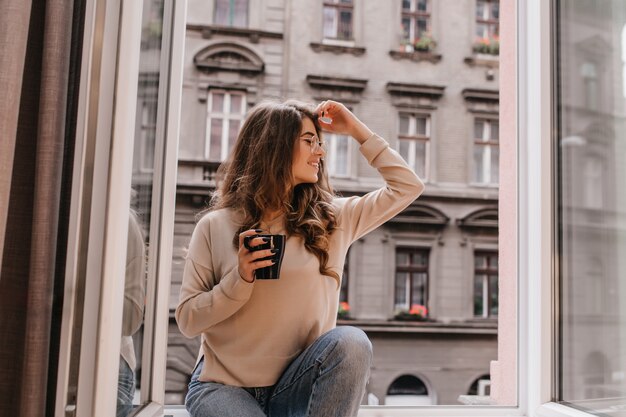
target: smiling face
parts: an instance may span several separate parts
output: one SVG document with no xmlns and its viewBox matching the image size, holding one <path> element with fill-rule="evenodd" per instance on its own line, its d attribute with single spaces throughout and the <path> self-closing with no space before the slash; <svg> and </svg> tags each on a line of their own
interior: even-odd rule
<svg viewBox="0 0 626 417">
<path fill-rule="evenodd" d="M 292 164 L 292 168 L 293 186 L 303 183 L 315 183 L 319 180 L 320 161 L 325 155 L 325 151 L 321 148 L 316 146 L 313 154 L 311 151 L 312 144 L 319 140 L 313 121 L 307 117 L 303 117 L 301 130 L 295 146 Z"/>
</svg>

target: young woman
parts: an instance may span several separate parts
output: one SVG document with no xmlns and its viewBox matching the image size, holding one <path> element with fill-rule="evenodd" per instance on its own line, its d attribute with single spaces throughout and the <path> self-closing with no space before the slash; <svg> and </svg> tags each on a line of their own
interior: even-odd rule
<svg viewBox="0 0 626 417">
<path fill-rule="evenodd" d="M 346 253 L 351 243 L 386 222 L 414 201 L 424 189 L 423 183 L 384 139 L 376 135 L 341 103 L 326 100 L 314 108 L 299 102 L 289 101 L 284 103 L 263 103 L 254 108 L 245 121 L 229 160 L 223 166 L 223 180 L 214 197 L 211 210 L 199 221 L 191 238 L 176 317 L 181 332 L 188 337 L 201 336 L 200 358 L 193 373 L 185 404 L 192 417 L 242 417 L 355 416 L 364 394 L 372 358 L 372 346 L 362 330 L 347 326 L 336 327 L 340 282 Z M 324 161 L 326 146 L 321 133 L 322 128 L 329 132 L 349 135 L 359 142 L 361 153 L 382 176 L 387 185 L 360 197 L 336 198 L 329 184 Z M 262 233 L 287 235 L 279 280 L 255 279 L 255 270 L 272 265 L 276 261 L 260 259 L 280 255 L 268 250 L 249 251 L 243 243 L 244 238 Z M 262 237 L 255 237 L 249 242 L 252 247 L 265 243 Z"/>
</svg>

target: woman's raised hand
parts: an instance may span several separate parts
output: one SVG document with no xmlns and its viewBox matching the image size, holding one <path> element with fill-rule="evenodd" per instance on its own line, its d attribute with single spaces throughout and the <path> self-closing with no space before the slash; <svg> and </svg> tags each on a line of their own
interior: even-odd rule
<svg viewBox="0 0 626 417">
<path fill-rule="evenodd" d="M 248 282 L 253 282 L 255 277 L 254 272 L 257 269 L 273 265 L 276 261 L 270 260 L 259 261 L 258 259 L 275 255 L 274 249 L 251 251 L 244 244 L 244 238 L 248 236 L 254 236 L 262 231 L 259 229 L 250 229 L 239 234 L 238 267 L 241 278 Z M 254 247 L 267 242 L 267 238 L 257 237 L 250 240 L 249 245 Z"/>
<path fill-rule="evenodd" d="M 327 100 L 319 104 L 315 111 L 318 115 L 318 119 L 322 128 L 326 131 L 339 134 L 346 134 L 352 136 L 361 144 L 374 133 L 361 121 L 343 104 L 332 100 Z M 325 122 L 330 118 L 330 123 Z"/>
</svg>

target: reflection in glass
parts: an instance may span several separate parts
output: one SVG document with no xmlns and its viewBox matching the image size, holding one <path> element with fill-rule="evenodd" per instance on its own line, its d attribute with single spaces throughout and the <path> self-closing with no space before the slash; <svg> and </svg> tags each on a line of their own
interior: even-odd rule
<svg viewBox="0 0 626 417">
<path fill-rule="evenodd" d="M 560 0 L 558 8 L 557 36 L 558 70 L 557 113 L 559 130 L 556 138 L 558 169 L 558 204 L 560 288 L 560 345 L 557 353 L 560 360 L 558 400 L 600 415 L 613 416 L 622 415 L 626 401 L 626 304 L 622 301 L 626 295 L 626 120 L 626 108 L 621 86 L 625 83 L 623 53 L 626 43 L 622 35 L 626 22 L 626 8 L 622 0 Z"/>
<path fill-rule="evenodd" d="M 150 243 L 151 222 L 157 128 L 157 122 L 160 75 L 164 0 L 144 0 L 137 103 L 136 107 L 137 115 L 135 129 L 131 191 L 131 206 L 129 210 L 129 218 L 123 316 L 117 396 L 117 417 L 125 417 L 145 401 L 140 394 L 142 368 L 149 364 L 142 364 L 144 340 L 144 318 L 145 310 L 151 307 L 151 300 L 146 295 L 147 281 L 147 249 Z"/>
</svg>

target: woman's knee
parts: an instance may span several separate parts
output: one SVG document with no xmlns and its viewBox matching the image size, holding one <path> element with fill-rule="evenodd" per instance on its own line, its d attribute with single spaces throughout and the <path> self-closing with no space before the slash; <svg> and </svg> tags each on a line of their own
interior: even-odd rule
<svg viewBox="0 0 626 417">
<path fill-rule="evenodd" d="M 333 330 L 336 341 L 335 353 L 341 355 L 344 361 L 357 363 L 370 365 L 372 360 L 373 352 L 372 345 L 366 334 L 360 329 L 350 326 L 340 326 Z"/>
</svg>

